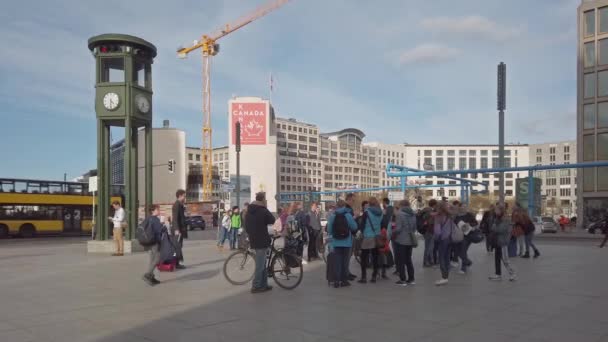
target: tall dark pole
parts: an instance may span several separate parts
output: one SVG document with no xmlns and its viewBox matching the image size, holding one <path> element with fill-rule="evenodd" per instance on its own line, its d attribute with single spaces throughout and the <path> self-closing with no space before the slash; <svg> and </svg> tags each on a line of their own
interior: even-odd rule
<svg viewBox="0 0 608 342">
<path fill-rule="evenodd" d="M 235 127 L 236 133 L 236 142 L 235 146 L 236 150 L 236 205 L 240 207 L 240 163 L 241 141 L 241 126 L 240 122 L 237 122 Z"/>
<path fill-rule="evenodd" d="M 502 62 L 498 65 L 497 84 L 497 108 L 499 112 L 499 167 L 505 167 L 504 140 L 504 111 L 506 108 L 506 65 Z M 499 189 L 499 200 L 501 205 L 504 205 L 505 201 L 505 195 L 504 172 L 500 172 Z"/>
</svg>

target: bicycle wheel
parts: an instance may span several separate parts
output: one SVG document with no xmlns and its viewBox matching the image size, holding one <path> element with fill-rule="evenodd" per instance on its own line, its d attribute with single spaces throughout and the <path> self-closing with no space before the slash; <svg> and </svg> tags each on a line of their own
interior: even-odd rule
<svg viewBox="0 0 608 342">
<path fill-rule="evenodd" d="M 255 258 L 252 252 L 243 250 L 239 250 L 231 254 L 226 260 L 223 267 L 223 272 L 226 279 L 233 285 L 242 285 L 252 281 L 254 276 L 255 268 Z"/>
<path fill-rule="evenodd" d="M 293 254 L 286 254 L 283 252 L 278 252 L 272 259 L 269 272 L 270 272 L 275 282 L 282 288 L 290 290 L 296 288 L 301 283 L 303 276 L 303 266 L 300 258 Z"/>
</svg>

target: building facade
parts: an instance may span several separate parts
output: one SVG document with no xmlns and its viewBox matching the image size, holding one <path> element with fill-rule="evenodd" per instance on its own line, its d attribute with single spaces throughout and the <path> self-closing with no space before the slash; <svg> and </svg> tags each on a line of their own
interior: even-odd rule
<svg viewBox="0 0 608 342">
<path fill-rule="evenodd" d="M 594 1 L 582 1 L 578 9 L 578 52 L 577 75 L 577 162 L 608 161 L 608 0 L 596 0 Z M 584 220 L 577 220 L 579 224 L 585 225 L 607 214 L 608 202 L 608 167 L 584 168 L 579 172 L 577 177 L 579 210 L 578 215 Z"/>
<path fill-rule="evenodd" d="M 569 217 L 576 215 L 577 207 L 577 186 L 576 181 L 577 173 L 577 169 L 563 169 L 561 170 L 555 170 L 537 171 L 534 173 L 535 177 L 540 178 L 542 183 L 541 189 L 542 201 L 541 213 L 550 216 L 565 215 Z M 530 165 L 555 165 L 576 163 L 576 141 L 561 142 L 530 145 Z"/>
<path fill-rule="evenodd" d="M 202 153 L 200 148 L 194 147 L 186 147 L 186 158 L 187 184 L 186 188 L 187 194 L 187 201 L 192 202 L 198 202 L 202 201 L 202 164 L 201 157 Z M 228 146 L 223 147 L 213 148 L 212 155 L 213 166 L 212 167 L 212 200 L 219 200 L 223 202 L 229 200 L 230 196 L 221 185 L 229 182 L 228 159 Z"/>
<path fill-rule="evenodd" d="M 172 203 L 175 199 L 175 193 L 177 189 L 184 189 L 186 186 L 185 151 L 185 132 L 179 129 L 171 128 L 168 125 L 162 128 L 153 128 L 153 144 L 152 148 L 153 160 L 153 197 L 154 203 Z M 124 140 L 121 140 L 112 145 L 110 153 L 111 174 L 112 184 L 120 185 L 124 185 L 124 158 L 125 144 Z M 142 166 L 138 171 L 138 196 L 141 203 L 144 198 L 145 171 Z M 138 152 L 138 165 L 144 165 L 145 149 L 140 148 Z M 138 143 L 141 147 L 145 146 L 144 132 L 140 130 L 138 136 Z M 169 161 L 176 161 L 172 172 L 170 170 L 169 165 Z"/>
<path fill-rule="evenodd" d="M 499 167 L 498 145 L 416 145 L 404 144 L 405 166 L 420 169 L 432 169 L 437 171 L 446 170 L 456 170 L 491 168 Z M 444 179 L 440 177 L 425 176 L 426 184 L 441 185 L 452 185 L 448 187 L 428 189 L 422 191 L 425 196 L 437 198 L 444 196 L 451 198 L 459 198 L 461 194 L 460 187 L 456 186 L 459 182 L 455 180 Z M 524 144 L 510 144 L 505 146 L 505 167 L 529 166 L 529 146 Z M 497 199 L 499 194 L 499 174 L 456 174 L 456 176 L 481 182 L 488 182 L 488 192 Z M 527 177 L 527 172 L 506 172 L 505 177 L 505 197 L 507 198 L 515 196 L 515 179 Z M 473 190 L 484 190 L 482 185 L 473 186 Z"/>
</svg>

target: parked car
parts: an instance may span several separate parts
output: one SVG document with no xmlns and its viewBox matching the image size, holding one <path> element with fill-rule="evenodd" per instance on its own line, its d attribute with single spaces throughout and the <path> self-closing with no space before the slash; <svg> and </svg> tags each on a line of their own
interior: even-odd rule
<svg viewBox="0 0 608 342">
<path fill-rule="evenodd" d="M 541 233 L 557 233 L 559 229 L 559 225 L 558 224 L 552 217 L 546 217 L 541 217 L 539 223 L 540 223 L 540 227 Z"/>
<path fill-rule="evenodd" d="M 193 230 L 198 228 L 205 231 L 206 225 L 205 221 L 202 216 L 195 215 L 197 216 L 190 216 L 186 217 L 186 221 L 187 229 L 189 230 Z"/>
</svg>

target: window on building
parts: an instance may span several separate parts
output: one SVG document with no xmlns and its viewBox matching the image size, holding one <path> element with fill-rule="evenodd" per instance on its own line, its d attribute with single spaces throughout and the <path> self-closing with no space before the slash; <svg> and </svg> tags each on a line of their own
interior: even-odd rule
<svg viewBox="0 0 608 342">
<path fill-rule="evenodd" d="M 599 72 L 598 73 L 598 97 L 608 96 L 608 71 L 601 71 Z"/>
<path fill-rule="evenodd" d="M 444 151 L 442 150 L 436 150 L 435 153 L 435 155 L 439 157 L 444 155 Z"/>
<path fill-rule="evenodd" d="M 424 156 L 432 156 L 432 150 L 424 150 Z"/>
<path fill-rule="evenodd" d="M 595 185 L 595 172 L 596 168 L 584 168 L 583 171 L 583 191 L 587 192 L 594 191 Z"/>
<path fill-rule="evenodd" d="M 598 41 L 598 54 L 599 56 L 598 65 L 604 65 L 608 64 L 608 39 L 603 39 Z"/>
<path fill-rule="evenodd" d="M 584 98 L 593 98 L 595 95 L 596 81 L 596 77 L 595 73 L 589 73 L 584 75 Z"/>
<path fill-rule="evenodd" d="M 597 160 L 608 160 L 608 133 L 602 133 L 597 135 Z"/>
<path fill-rule="evenodd" d="M 593 135 L 584 135 L 583 138 L 583 160 L 586 161 L 594 161 L 595 159 L 595 136 Z"/>
<path fill-rule="evenodd" d="M 536 154 L 542 154 L 542 149 L 541 148 L 537 148 L 536 150 Z"/>
<path fill-rule="evenodd" d="M 584 12 L 584 24 L 583 22 L 584 30 L 584 35 L 587 36 L 591 36 L 595 35 L 595 15 L 594 10 L 589 10 L 591 11 Z"/>
<path fill-rule="evenodd" d="M 536 159 L 537 164 L 538 163 L 542 163 L 542 156 L 537 156 Z"/>
<path fill-rule="evenodd" d="M 454 170 L 455 168 L 455 158 L 452 158 L 448 157 L 448 170 Z"/>
<path fill-rule="evenodd" d="M 550 154 L 555 154 L 556 152 L 556 147 L 550 147 Z"/>
<path fill-rule="evenodd" d="M 586 68 L 595 66 L 595 41 L 593 41 L 584 44 L 584 67 Z"/>
<path fill-rule="evenodd" d="M 467 151 L 465 150 L 459 150 L 459 156 L 465 156 L 467 155 Z"/>
<path fill-rule="evenodd" d="M 597 170 L 597 183 L 598 191 L 607 191 L 608 189 L 608 167 L 598 167 Z"/>
<path fill-rule="evenodd" d="M 586 129 L 591 129 L 595 128 L 596 119 L 595 110 L 595 105 L 593 104 L 588 104 L 583 106 L 583 128 Z M 602 103 L 598 103 L 598 108 L 601 112 L 602 108 L 604 110 L 608 110 L 608 102 L 600 102 Z"/>
<path fill-rule="evenodd" d="M 481 158 L 480 161 L 481 165 L 479 166 L 483 169 L 487 169 L 488 167 L 488 158 Z M 487 151 L 485 151 L 486 153 L 487 156 Z"/>
<path fill-rule="evenodd" d="M 459 159 L 459 169 L 463 170 L 467 168 L 467 159 L 466 157 L 462 157 L 460 158 Z M 466 151 L 465 152 L 466 154 Z"/>
<path fill-rule="evenodd" d="M 288 134 L 288 139 L 293 140 L 297 140 L 297 135 L 295 134 Z"/>
<path fill-rule="evenodd" d="M 599 104 L 598 102 L 597 119 L 597 126 L 600 128 L 604 128 L 608 127 L 608 102 L 600 102 Z M 589 128 L 594 128 L 595 126 L 595 116 L 593 119 L 593 126 Z M 585 117 L 585 126 L 587 121 Z M 585 128 L 587 128 L 586 125 Z"/>
<path fill-rule="evenodd" d="M 451 197 L 455 197 L 456 195 L 456 190 L 449 190 L 449 196 Z"/>
<path fill-rule="evenodd" d="M 448 150 L 447 153 L 448 156 L 455 156 L 455 150 Z"/>
<path fill-rule="evenodd" d="M 556 160 L 556 156 L 554 155 L 550 155 L 550 162 L 555 162 Z"/>
<path fill-rule="evenodd" d="M 444 170 L 444 159 L 442 158 L 436 158 L 435 161 L 435 170 L 439 171 Z"/>
<path fill-rule="evenodd" d="M 477 167 L 476 162 L 476 158 L 474 157 L 470 157 L 469 160 L 469 169 L 476 169 Z"/>
<path fill-rule="evenodd" d="M 428 166 L 426 165 L 431 166 L 433 164 L 432 159 L 433 158 L 424 158 L 424 166 Z"/>
<path fill-rule="evenodd" d="M 193 155 L 194 154 L 190 153 L 188 155 L 188 160 L 191 161 L 193 160 Z"/>
<path fill-rule="evenodd" d="M 598 12 L 599 26 L 599 31 L 600 33 L 604 33 L 608 32 L 608 7 L 601 7 L 603 8 L 599 8 Z"/>
<path fill-rule="evenodd" d="M 201 155 L 200 154 L 196 154 L 196 161 L 201 161 Z"/>
<path fill-rule="evenodd" d="M 510 186 L 508 187 L 513 186 L 513 182 L 512 180 L 508 180 L 507 179 L 505 187 L 506 186 Z"/>
<path fill-rule="evenodd" d="M 488 156 L 488 150 L 481 150 L 481 156 Z"/>
</svg>

